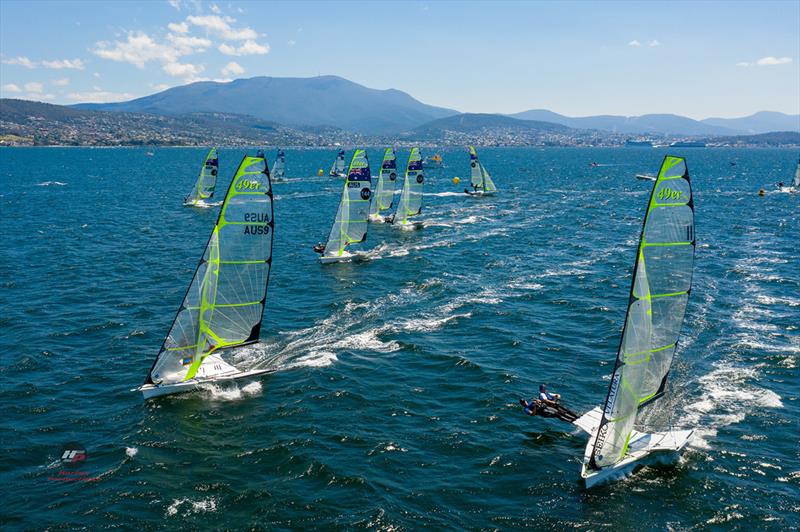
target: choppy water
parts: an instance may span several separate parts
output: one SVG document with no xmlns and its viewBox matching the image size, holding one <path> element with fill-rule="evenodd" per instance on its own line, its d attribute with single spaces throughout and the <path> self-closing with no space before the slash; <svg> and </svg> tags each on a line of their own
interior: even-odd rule
<svg viewBox="0 0 800 532">
<path fill-rule="evenodd" d="M 282 370 L 255 383 L 148 402 L 129 390 L 142 382 L 178 305 L 218 213 L 181 207 L 205 150 L 196 149 L 120 149 L 0 149 L 0 212 L 4 245 L 0 277 L 0 337 L 2 396 L 1 522 L 4 528 L 303 528 L 327 526 L 383 529 L 561 527 L 630 529 L 739 527 L 783 529 L 798 525 L 800 491 L 798 377 L 800 350 L 800 194 L 755 194 L 760 186 L 790 179 L 798 153 L 790 150 L 684 150 L 695 187 L 698 247 L 694 288 L 667 400 L 655 407 L 649 422 L 697 428 L 697 437 L 676 468 L 649 468 L 622 482 L 586 492 L 577 480 L 586 437 L 562 423 L 522 416 L 516 401 L 544 380 L 582 412 L 603 401 L 622 325 L 634 254 L 650 183 L 634 179 L 636 173 L 656 173 L 665 152 L 648 149 L 480 149 L 501 193 L 494 199 L 466 198 L 450 180 L 467 174 L 467 153 L 443 151 L 447 169 L 428 171 L 423 230 L 405 232 L 373 225 L 365 247 L 369 261 L 321 267 L 310 247 L 326 236 L 338 201 L 340 181 L 309 176 L 330 165 L 334 151 L 287 151 L 289 183 L 276 184 L 274 265 L 262 340 L 247 356 L 277 364 Z M 71 469 L 58 463 L 63 444 L 82 444 L 88 458 Z M 244 151 L 222 149 L 220 187 L 225 188 Z M 380 150 L 369 150 L 374 165 Z"/>
</svg>

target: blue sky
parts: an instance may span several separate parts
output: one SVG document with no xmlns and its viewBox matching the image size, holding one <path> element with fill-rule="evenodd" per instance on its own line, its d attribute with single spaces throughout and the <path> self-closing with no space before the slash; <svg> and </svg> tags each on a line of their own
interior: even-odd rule
<svg viewBox="0 0 800 532">
<path fill-rule="evenodd" d="M 1 0 L 0 5 L 0 95 L 59 103 L 126 100 L 199 79 L 223 80 L 261 75 L 305 77 L 331 73 L 374 88 L 399 88 L 426 103 L 454 108 L 464 112 L 515 112 L 539 107 L 568 115 L 674 113 L 696 118 L 745 116 L 761 109 L 800 114 L 800 1 L 758 2 L 302 2 L 283 2 L 171 0 L 85 2 Z"/>
</svg>

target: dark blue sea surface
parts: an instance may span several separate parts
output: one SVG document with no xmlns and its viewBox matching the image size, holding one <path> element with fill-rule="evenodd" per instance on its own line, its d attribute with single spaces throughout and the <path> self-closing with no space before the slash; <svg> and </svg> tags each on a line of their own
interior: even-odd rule
<svg viewBox="0 0 800 532">
<path fill-rule="evenodd" d="M 800 370 L 800 195 L 773 191 L 775 182 L 791 180 L 798 154 L 792 150 L 683 149 L 695 188 L 697 250 L 693 290 L 666 398 L 648 408 L 647 427 L 697 428 L 693 443 L 675 466 L 646 468 L 621 482 L 586 491 L 578 476 L 587 437 L 569 424 L 522 415 L 517 401 L 545 381 L 577 411 L 587 411 L 604 400 L 624 318 L 635 252 L 651 182 L 636 180 L 635 173 L 656 173 L 666 152 L 659 149 L 484 148 L 478 152 L 500 191 L 495 198 L 467 198 L 468 156 L 465 150 L 441 149 L 447 168 L 428 171 L 421 229 L 410 232 L 373 224 L 358 262 L 320 266 L 311 245 L 327 237 L 341 192 L 341 180 L 315 175 L 330 166 L 336 150 L 286 150 L 288 183 L 274 183 L 276 224 L 273 269 L 260 343 L 240 355 L 279 370 L 257 381 L 144 402 L 134 388 L 143 381 L 182 298 L 219 210 L 183 208 L 206 149 L 132 149 L 0 148 L 0 219 L 4 246 L 0 265 L 1 519 L 2 529 L 297 529 L 335 527 L 405 530 L 424 528 L 514 529 L 524 527 L 598 529 L 788 529 L 800 525 Z M 245 150 L 220 149 L 220 199 Z M 72 465 L 59 462 L 65 447 L 86 453 Z M 381 149 L 368 150 L 374 169 L 380 165 Z M 398 150 L 398 166 L 404 166 L 409 150 Z"/>
</svg>

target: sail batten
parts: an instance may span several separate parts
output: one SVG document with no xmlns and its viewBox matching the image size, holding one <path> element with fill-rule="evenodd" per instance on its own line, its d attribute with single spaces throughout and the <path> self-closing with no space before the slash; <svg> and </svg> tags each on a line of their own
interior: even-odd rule
<svg viewBox="0 0 800 532">
<path fill-rule="evenodd" d="M 215 147 L 210 149 L 205 158 L 197 179 L 191 192 L 185 199 L 184 203 L 187 205 L 196 205 L 204 200 L 212 198 L 214 194 L 218 172 L 218 161 L 217 148 Z"/>
<path fill-rule="evenodd" d="M 650 197 L 636 257 L 627 313 L 617 357 L 599 427 L 589 443 L 592 449 L 588 466 L 595 470 L 614 465 L 625 458 L 638 412 L 664 395 L 669 371 L 676 348 L 691 288 L 695 246 L 693 200 L 689 175 L 684 158 L 667 156 L 663 162 Z"/>
<path fill-rule="evenodd" d="M 267 163 L 262 155 L 243 159 L 228 189 L 215 225 L 188 289 L 146 381 L 151 384 L 175 384 L 192 379 L 208 356 L 218 351 L 241 346 L 257 341 L 262 322 L 271 265 L 273 232 L 274 227 L 271 182 Z"/>
<path fill-rule="evenodd" d="M 337 213 L 323 252 L 323 257 L 327 258 L 343 256 L 346 247 L 354 243 L 363 242 L 366 238 L 371 195 L 371 175 L 366 150 L 356 150 L 347 173 Z"/>
<path fill-rule="evenodd" d="M 411 151 L 408 161 L 404 179 L 404 183 L 396 211 L 392 219 L 393 225 L 408 225 L 408 219 L 421 213 L 422 207 L 424 179 L 422 168 L 422 159 L 419 148 L 414 147 Z"/>
</svg>

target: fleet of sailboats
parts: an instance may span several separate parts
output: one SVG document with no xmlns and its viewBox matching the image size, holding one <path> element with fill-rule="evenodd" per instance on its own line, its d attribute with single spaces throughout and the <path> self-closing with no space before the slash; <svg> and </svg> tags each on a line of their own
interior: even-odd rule
<svg viewBox="0 0 800 532">
<path fill-rule="evenodd" d="M 605 403 L 571 422 L 589 434 L 580 475 L 588 487 L 628 474 L 652 456 L 677 454 L 687 445 L 693 430 L 638 431 L 641 411 L 667 394 L 667 378 L 677 346 L 691 288 L 695 247 L 694 212 L 691 183 L 685 159 L 667 155 L 654 182 L 644 221 L 634 267 L 628 310 Z M 271 369 L 238 367 L 230 356 L 243 346 L 259 341 L 271 266 L 274 226 L 271 175 L 262 151 L 256 157 L 244 157 L 226 193 L 217 221 L 182 302 L 143 385 L 137 389 L 147 398 L 193 390 L 207 383 L 244 379 L 268 373 Z M 326 242 L 315 247 L 323 264 L 353 259 L 349 246 L 366 241 L 369 222 L 389 222 L 396 226 L 411 227 L 422 210 L 424 177 L 421 151 L 414 146 L 409 153 L 402 188 L 393 215 L 384 216 L 393 208 L 397 175 L 396 150 L 386 147 L 374 191 L 366 150 L 355 149 L 348 170 L 344 171 L 344 150 L 339 150 L 329 173 L 345 177 L 335 218 Z M 207 153 L 199 176 L 185 204 L 194 205 L 213 196 L 218 167 L 217 151 L 214 147 Z M 469 146 L 471 195 L 486 196 L 497 192 L 491 176 L 479 160 L 475 147 Z M 275 177 L 285 176 L 285 152 L 279 149 L 274 168 Z M 800 160 L 795 171 L 793 189 L 800 189 Z"/>
</svg>

